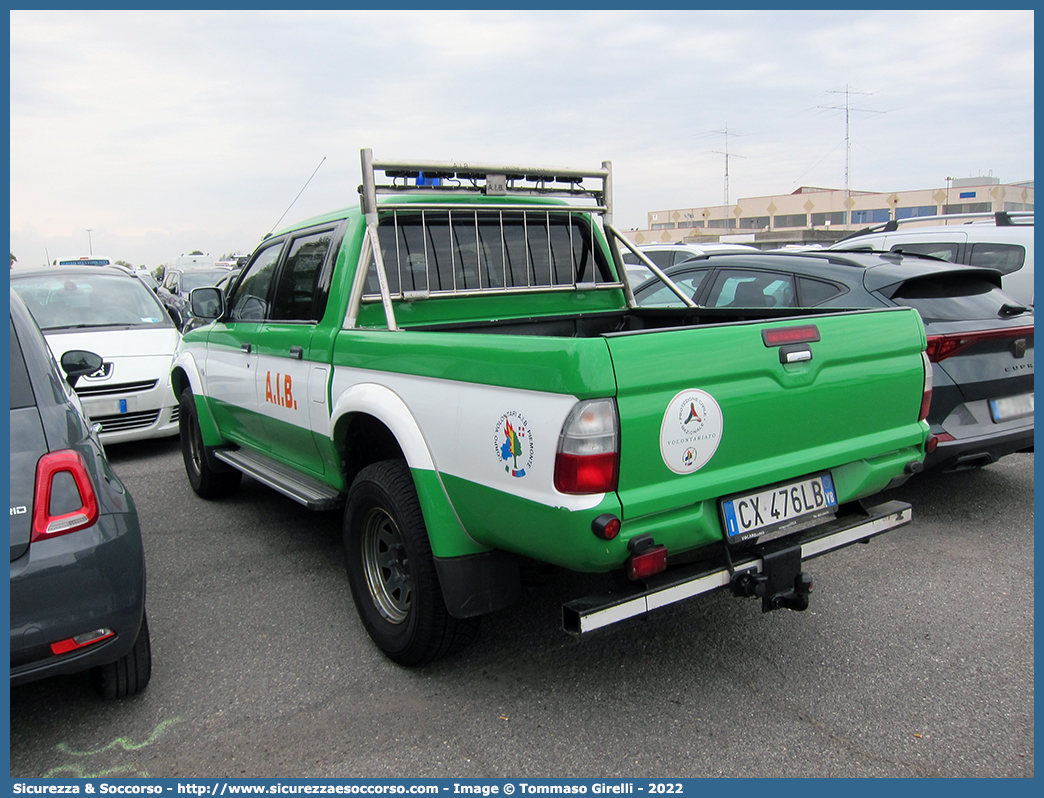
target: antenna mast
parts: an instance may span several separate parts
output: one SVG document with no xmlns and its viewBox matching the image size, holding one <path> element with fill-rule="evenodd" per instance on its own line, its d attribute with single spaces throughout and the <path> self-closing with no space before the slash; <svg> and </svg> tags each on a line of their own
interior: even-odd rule
<svg viewBox="0 0 1044 798">
<path fill-rule="evenodd" d="M 728 144 L 729 130 L 728 132 L 727 121 L 724 130 L 711 131 L 712 133 L 724 135 L 725 139 L 725 148 L 724 152 L 718 151 L 711 151 L 717 154 L 721 154 L 725 156 L 724 176 L 724 210 L 726 218 L 726 229 L 731 229 L 729 215 L 729 162 L 730 154 Z M 738 157 L 742 158 L 746 156 L 731 155 L 731 157 Z"/>
<path fill-rule="evenodd" d="M 845 94 L 845 106 L 818 106 L 828 110 L 845 110 L 845 159 L 844 186 L 846 197 L 850 195 L 850 158 L 851 148 L 850 125 L 850 115 L 852 111 L 882 114 L 886 112 L 860 108 L 851 109 L 850 100 L 852 94 L 867 96 L 871 96 L 873 92 L 858 92 L 850 90 L 847 83 L 844 90 L 828 90 L 827 93 Z"/>
</svg>

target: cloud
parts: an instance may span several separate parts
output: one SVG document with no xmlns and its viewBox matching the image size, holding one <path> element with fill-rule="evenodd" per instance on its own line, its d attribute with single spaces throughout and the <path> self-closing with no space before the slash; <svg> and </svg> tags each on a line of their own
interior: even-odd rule
<svg viewBox="0 0 1044 798">
<path fill-rule="evenodd" d="M 357 202 L 360 147 L 372 147 L 379 158 L 509 161 L 595 167 L 607 158 L 614 162 L 617 221 L 623 227 L 644 226 L 647 211 L 722 201 L 726 124 L 730 132 L 730 198 L 789 192 L 801 183 L 840 186 L 844 175 L 844 88 L 849 87 L 853 187 L 886 190 L 940 186 L 944 177 L 982 168 L 1011 181 L 1033 177 L 1033 15 L 1031 11 L 194 11 L 12 11 L 11 12 L 11 236 L 20 263 L 31 263 L 46 250 L 78 255 L 90 226 L 94 243 L 116 257 L 155 266 L 193 248 L 213 252 L 252 248 L 284 212 L 323 157 L 327 158 L 283 223 Z"/>
</svg>

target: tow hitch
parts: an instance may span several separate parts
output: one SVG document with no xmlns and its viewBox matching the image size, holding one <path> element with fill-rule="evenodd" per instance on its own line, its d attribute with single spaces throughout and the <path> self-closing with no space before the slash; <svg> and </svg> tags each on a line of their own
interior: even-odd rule
<svg viewBox="0 0 1044 798">
<path fill-rule="evenodd" d="M 812 585 L 812 578 L 800 570 L 801 560 L 801 553 L 799 545 L 761 556 L 763 564 L 761 573 L 750 571 L 735 574 L 730 582 L 733 595 L 740 597 L 757 597 L 762 599 L 762 611 L 767 612 L 778 609 L 787 609 L 801 611 L 807 609 Z"/>
<path fill-rule="evenodd" d="M 761 598 L 764 611 L 783 608 L 805 610 L 813 580 L 800 570 L 802 562 L 859 542 L 864 542 L 887 531 L 910 523 L 913 514 L 907 502 L 890 501 L 874 507 L 856 510 L 827 523 L 795 533 L 785 538 L 736 549 L 712 560 L 679 565 L 608 593 L 592 595 L 563 604 L 562 629 L 578 637 L 628 619 L 646 615 L 660 608 L 717 590 L 730 589 L 735 595 Z"/>
</svg>

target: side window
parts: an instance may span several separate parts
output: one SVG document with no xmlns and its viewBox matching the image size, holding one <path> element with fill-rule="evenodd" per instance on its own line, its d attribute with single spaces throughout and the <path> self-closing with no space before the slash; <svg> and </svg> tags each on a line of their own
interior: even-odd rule
<svg viewBox="0 0 1044 798">
<path fill-rule="evenodd" d="M 655 250 L 653 251 L 645 251 L 644 253 L 651 261 L 662 269 L 667 269 L 672 263 L 675 252 L 671 250 Z"/>
<path fill-rule="evenodd" d="M 845 287 L 832 283 L 800 276 L 798 276 L 798 287 L 802 307 L 812 307 L 848 291 Z"/>
<path fill-rule="evenodd" d="M 793 280 L 791 274 L 765 271 L 730 270 L 721 270 L 716 279 L 707 303 L 711 307 L 795 307 L 795 298 Z"/>
<path fill-rule="evenodd" d="M 658 282 L 645 291 L 639 293 L 636 298 L 640 306 L 659 307 L 682 307 L 682 301 L 666 286 Z M 673 277 L 673 281 L 693 299 L 708 272 L 708 268 L 697 271 L 687 273 Z"/>
<path fill-rule="evenodd" d="M 292 240 L 289 253 L 279 278 L 270 318 L 274 320 L 299 321 L 316 321 L 321 314 L 314 308 L 320 274 L 332 241 L 332 231 L 328 230 Z"/>
<path fill-rule="evenodd" d="M 1025 250 L 1022 246 L 998 243 L 978 243 L 972 245 L 968 261 L 969 265 L 998 269 L 1002 274 L 1009 274 L 1016 271 L 1022 267 L 1025 261 Z"/>
<path fill-rule="evenodd" d="M 910 253 L 927 255 L 943 259 L 951 262 L 955 262 L 957 257 L 958 243 L 939 242 L 935 243 L 925 242 L 909 242 L 907 243 L 899 243 L 892 245 L 891 251 L 899 251 Z"/>
<path fill-rule="evenodd" d="M 282 247 L 281 241 L 260 252 L 237 285 L 230 303 L 230 317 L 232 321 L 258 322 L 268 318 L 268 300 L 269 290 Z"/>
</svg>

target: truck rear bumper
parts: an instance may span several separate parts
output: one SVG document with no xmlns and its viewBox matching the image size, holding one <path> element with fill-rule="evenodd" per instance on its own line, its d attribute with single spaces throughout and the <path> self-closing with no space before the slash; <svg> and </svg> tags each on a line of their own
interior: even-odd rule
<svg viewBox="0 0 1044 798">
<path fill-rule="evenodd" d="M 911 508 L 906 502 L 891 501 L 801 532 L 789 537 L 731 552 L 731 568 L 724 554 L 718 562 L 683 565 L 616 592 L 582 598 L 563 604 L 562 629 L 571 635 L 580 636 L 630 618 L 646 614 L 656 609 L 735 584 L 740 577 L 747 580 L 766 571 L 766 562 L 779 562 L 781 553 L 785 559 L 802 562 L 854 543 L 862 542 L 913 520 Z"/>
</svg>

